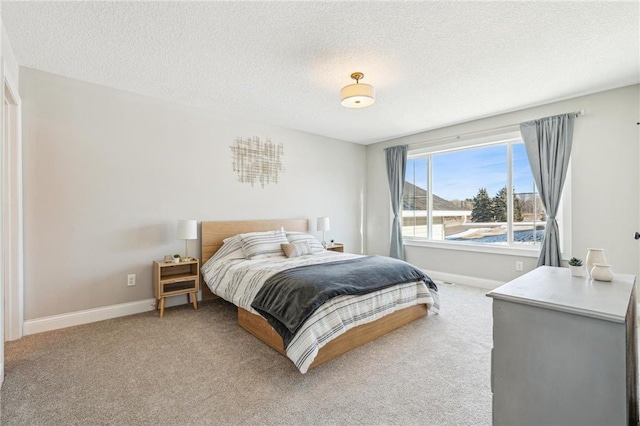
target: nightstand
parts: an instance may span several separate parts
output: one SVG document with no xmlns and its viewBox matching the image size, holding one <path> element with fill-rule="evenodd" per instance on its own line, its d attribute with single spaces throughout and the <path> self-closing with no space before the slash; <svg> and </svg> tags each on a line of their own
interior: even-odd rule
<svg viewBox="0 0 640 426">
<path fill-rule="evenodd" d="M 344 245 L 341 243 L 335 243 L 331 246 L 327 246 L 326 249 L 327 250 L 329 251 L 342 252 L 340 253 L 344 252 Z"/>
<path fill-rule="evenodd" d="M 187 295 L 187 303 L 192 302 L 194 310 L 198 308 L 197 303 L 197 293 L 199 290 L 199 258 L 187 261 L 183 261 L 179 263 L 156 261 L 153 262 L 153 275 L 154 293 L 156 300 L 156 311 L 160 306 L 160 318 L 164 316 L 165 301 L 166 297 L 185 294 Z"/>
</svg>

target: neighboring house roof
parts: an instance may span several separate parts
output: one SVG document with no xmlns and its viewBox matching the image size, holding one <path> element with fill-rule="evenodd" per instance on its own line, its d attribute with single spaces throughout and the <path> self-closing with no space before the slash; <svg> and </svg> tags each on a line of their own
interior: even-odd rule
<svg viewBox="0 0 640 426">
<path fill-rule="evenodd" d="M 404 183 L 403 196 L 403 210 L 426 210 L 427 195 L 427 191 L 424 189 L 405 181 Z M 463 212 L 469 212 L 466 214 L 470 214 L 469 210 L 457 205 L 434 194 L 433 195 L 433 211 L 458 211 L 464 214 Z"/>
</svg>

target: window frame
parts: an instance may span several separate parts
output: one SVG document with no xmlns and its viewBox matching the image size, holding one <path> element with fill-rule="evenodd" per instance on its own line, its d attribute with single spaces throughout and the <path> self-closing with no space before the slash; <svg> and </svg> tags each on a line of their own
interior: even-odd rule
<svg viewBox="0 0 640 426">
<path fill-rule="evenodd" d="M 524 143 L 519 127 L 515 126 L 498 132 L 494 132 L 480 136 L 454 137 L 453 141 L 442 141 L 435 143 L 416 144 L 413 148 L 409 147 L 407 159 L 424 158 L 426 155 L 428 171 L 427 187 L 428 201 L 428 206 L 433 206 L 432 175 L 432 156 L 442 153 L 494 145 L 507 144 L 507 186 L 513 186 L 513 166 L 512 143 Z M 451 250 L 508 255 L 523 257 L 539 257 L 541 244 L 537 246 L 513 245 L 513 196 L 512 191 L 507 191 L 508 200 L 507 204 L 509 221 L 508 222 L 507 245 L 503 246 L 499 245 L 431 239 L 432 235 L 432 208 L 427 209 L 427 238 L 423 237 L 403 236 L 403 245 L 408 246 L 424 247 Z M 571 231 L 570 221 L 571 213 L 571 162 L 570 160 L 558 214 L 559 219 L 561 254 L 563 260 L 568 260 L 566 253 L 570 253 Z"/>
</svg>

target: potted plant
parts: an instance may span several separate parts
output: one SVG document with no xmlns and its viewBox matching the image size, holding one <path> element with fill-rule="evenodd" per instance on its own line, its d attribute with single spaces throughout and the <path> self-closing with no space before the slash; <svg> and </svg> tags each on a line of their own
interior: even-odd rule
<svg viewBox="0 0 640 426">
<path fill-rule="evenodd" d="M 174 254 L 173 257 L 173 263 L 179 263 L 180 261 L 180 255 L 178 254 Z"/>
<path fill-rule="evenodd" d="M 581 259 L 574 257 L 572 257 L 569 261 L 568 263 L 571 270 L 571 275 L 577 277 L 582 277 L 584 276 L 584 272 L 583 263 Z"/>
</svg>

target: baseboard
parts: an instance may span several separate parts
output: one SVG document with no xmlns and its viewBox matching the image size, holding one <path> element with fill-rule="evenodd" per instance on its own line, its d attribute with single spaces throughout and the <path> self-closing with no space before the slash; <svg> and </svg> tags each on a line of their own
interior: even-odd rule
<svg viewBox="0 0 640 426">
<path fill-rule="evenodd" d="M 130 315 L 151 311 L 155 309 L 155 298 L 138 301 L 119 304 L 97 308 L 45 317 L 24 321 L 23 328 L 23 335 L 28 335 L 79 325 Z M 186 295 L 182 295 L 166 298 L 165 307 L 171 307 L 186 304 Z"/>
<path fill-rule="evenodd" d="M 23 335 L 28 335 L 79 325 L 155 310 L 155 299 L 146 299 L 139 301 L 126 303 L 80 311 L 27 320 L 23 323 Z M 434 280 L 492 290 L 504 284 L 503 282 L 468 276 L 435 271 L 424 271 Z M 186 296 L 182 295 L 168 298 L 165 307 L 171 307 L 186 304 Z"/>
<path fill-rule="evenodd" d="M 423 271 L 435 281 L 441 281 L 447 283 L 452 283 L 492 290 L 506 283 L 499 281 L 486 279 L 462 275 L 428 270 Z"/>
</svg>

